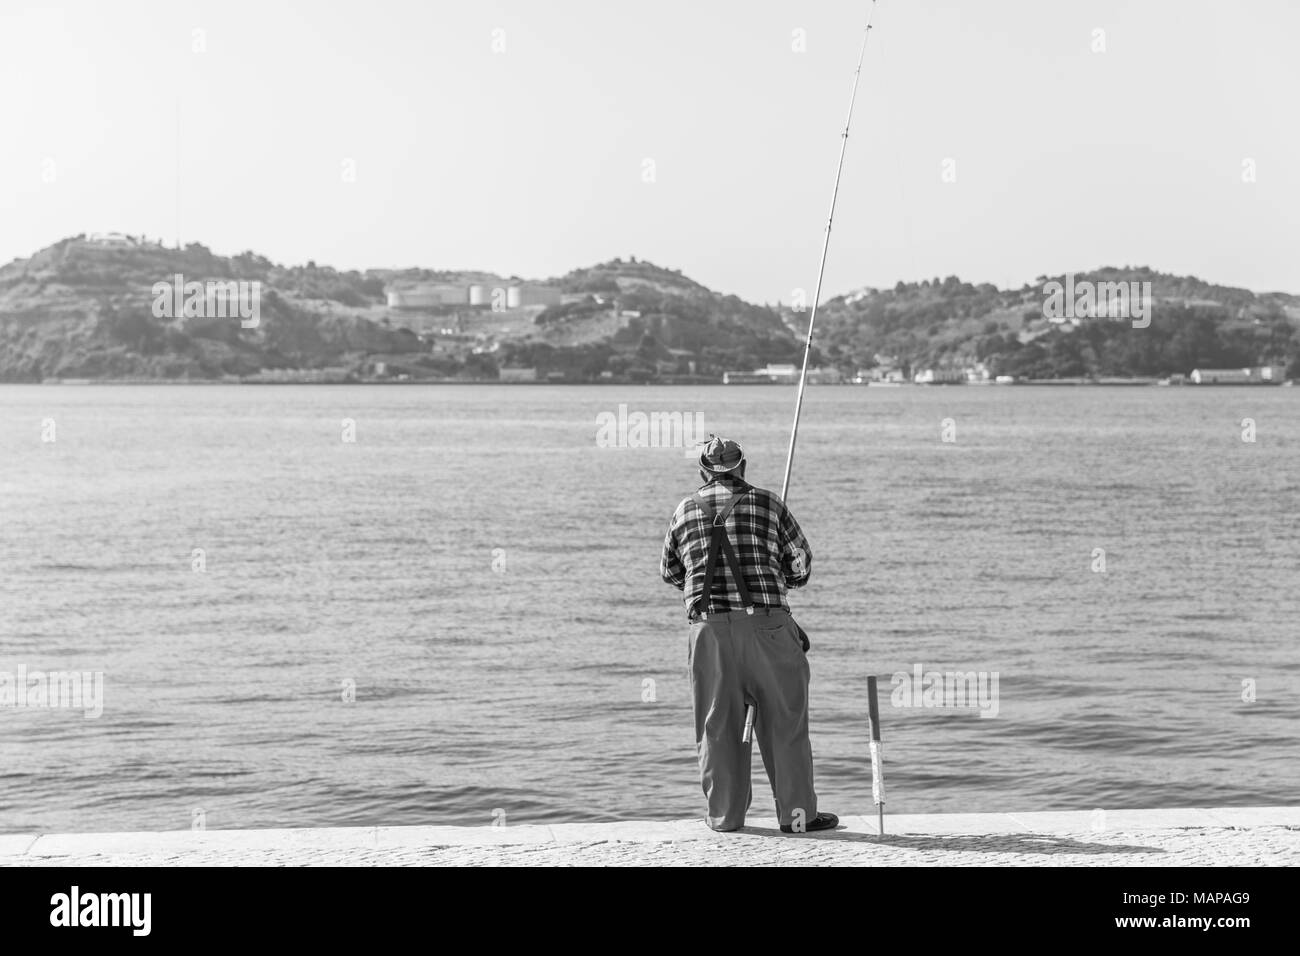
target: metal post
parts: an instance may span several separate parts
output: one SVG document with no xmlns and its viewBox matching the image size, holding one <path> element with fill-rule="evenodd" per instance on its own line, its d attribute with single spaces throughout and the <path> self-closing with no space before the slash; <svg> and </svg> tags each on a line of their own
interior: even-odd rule
<svg viewBox="0 0 1300 956">
<path fill-rule="evenodd" d="M 884 835 L 884 814 L 885 794 L 877 684 L 877 677 L 871 674 L 868 678 L 868 694 L 870 737 L 870 750 L 872 769 L 872 785 L 873 799 L 878 811 L 879 834 Z"/>
</svg>

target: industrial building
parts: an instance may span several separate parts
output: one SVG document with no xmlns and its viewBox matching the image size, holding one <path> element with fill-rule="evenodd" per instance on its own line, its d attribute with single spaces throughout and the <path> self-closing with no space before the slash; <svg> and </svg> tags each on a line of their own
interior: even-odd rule
<svg viewBox="0 0 1300 956">
<path fill-rule="evenodd" d="M 968 377 L 964 369 L 949 367 L 941 367 L 939 368 L 929 368 L 918 371 L 913 375 L 913 382 L 919 384 L 964 384 Z"/>
<path fill-rule="evenodd" d="M 1281 366 L 1261 366 L 1263 367 L 1224 369 L 1196 369 L 1191 374 L 1190 379 L 1193 384 L 1281 384 L 1285 378 L 1285 369 Z"/>
<path fill-rule="evenodd" d="M 395 309 L 425 309 L 451 305 L 463 305 L 467 303 L 467 287 L 456 285 L 423 285 L 414 288 L 388 291 L 387 296 L 388 307 Z"/>
<path fill-rule="evenodd" d="M 499 369 L 499 380 L 503 382 L 533 382 L 537 381 L 537 372 L 536 368 L 524 367 L 503 367 Z"/>
<path fill-rule="evenodd" d="M 800 367 L 793 364 L 769 364 L 765 368 L 752 371 L 724 371 L 723 384 L 792 384 L 798 382 L 800 375 Z M 807 384 L 839 384 L 842 380 L 842 374 L 834 367 L 808 369 Z"/>
<path fill-rule="evenodd" d="M 506 304 L 508 309 L 523 308 L 533 306 L 550 306 L 562 304 L 563 295 L 560 289 L 541 285 L 525 284 L 511 286 L 507 289 Z"/>
<path fill-rule="evenodd" d="M 558 305 L 563 301 L 563 293 L 557 288 L 536 284 L 494 285 L 477 283 L 469 285 L 449 284 L 425 284 L 387 291 L 388 307 L 395 309 L 431 309 L 453 306 L 491 307 L 499 310 Z"/>
</svg>

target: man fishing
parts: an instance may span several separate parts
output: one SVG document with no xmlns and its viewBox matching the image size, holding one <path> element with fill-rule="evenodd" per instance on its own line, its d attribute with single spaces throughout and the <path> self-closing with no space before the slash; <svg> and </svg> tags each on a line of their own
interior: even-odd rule
<svg viewBox="0 0 1300 956">
<path fill-rule="evenodd" d="M 737 442 L 712 435 L 698 459 L 703 487 L 677 506 L 665 539 L 661 567 L 662 579 L 683 591 L 690 624 L 688 652 L 696 740 L 702 787 L 708 803 L 706 822 L 715 831 L 742 829 L 752 799 L 751 752 L 746 723 L 747 708 L 754 707 L 754 727 L 783 833 L 832 829 L 839 823 L 836 815 L 818 812 L 808 728 L 808 639 L 791 615 L 785 597 L 787 588 L 805 585 L 810 575 L 812 552 L 797 522 L 776 494 L 745 482 L 746 458 Z"/>
</svg>

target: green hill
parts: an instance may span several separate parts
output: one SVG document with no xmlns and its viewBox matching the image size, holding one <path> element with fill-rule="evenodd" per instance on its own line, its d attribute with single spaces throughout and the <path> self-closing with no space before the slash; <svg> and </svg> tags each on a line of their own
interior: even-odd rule
<svg viewBox="0 0 1300 956">
<path fill-rule="evenodd" d="M 899 283 L 891 290 L 866 289 L 830 300 L 819 309 L 817 343 L 832 364 L 866 370 L 876 364 L 876 356 L 887 356 L 910 368 L 968 367 L 983 361 L 992 374 L 1031 378 L 1184 375 L 1199 367 L 1235 367 L 1271 364 L 1288 366 L 1291 377 L 1300 374 L 1300 296 L 1277 293 L 1260 294 L 1142 268 L 1106 268 L 1074 274 L 1075 283 L 1149 282 L 1152 301 L 1149 327 L 1135 328 L 1129 319 L 1087 318 L 1056 324 L 1044 317 L 1045 283 L 1066 281 L 1064 275 L 1045 277 L 1018 290 L 1000 290 L 989 284 L 974 286 L 953 276 L 916 283 Z"/>
<path fill-rule="evenodd" d="M 386 328 L 365 314 L 382 302 L 383 279 L 310 266 L 287 269 L 251 253 L 221 258 L 197 243 L 179 251 L 147 243 L 127 248 L 103 248 L 78 239 L 69 239 L 0 268 L 0 381 L 37 381 L 50 378 L 125 379 L 217 379 L 279 369 L 315 369 L 352 366 L 360 358 L 375 352 L 416 353 L 423 347 L 410 331 Z M 239 320 L 195 317 L 157 318 L 153 313 L 153 283 L 170 282 L 176 273 L 188 280 L 240 280 L 264 282 L 258 328 L 242 329 Z"/>
<path fill-rule="evenodd" d="M 807 313 L 757 305 L 712 291 L 682 274 L 644 261 L 616 259 L 533 283 L 488 273 L 411 268 L 344 272 L 314 264 L 284 267 L 252 252 L 220 257 L 198 243 L 176 250 L 140 239 L 101 242 L 79 235 L 0 267 L 0 382 L 34 382 L 53 379 L 134 380 L 238 380 L 495 379 L 502 367 L 536 369 L 539 378 L 569 381 L 719 381 L 723 371 L 800 360 Z M 1155 302 L 1150 328 L 1102 318 L 1054 325 L 1044 317 L 1043 282 L 1012 291 L 961 282 L 957 277 L 862 291 L 828 300 L 819 311 L 813 365 L 833 365 L 850 374 L 886 357 L 907 368 L 966 367 L 982 361 L 993 373 L 1037 378 L 1186 373 L 1195 368 L 1281 363 L 1300 373 L 1300 297 L 1225 287 L 1145 269 L 1107 269 L 1077 275 L 1079 281 L 1150 281 Z M 187 281 L 240 281 L 260 283 L 260 322 L 244 329 L 237 317 L 156 314 L 153 287 L 179 274 Z M 500 292 L 507 286 L 531 287 L 546 304 L 494 307 L 462 301 L 424 307 L 389 308 L 388 292 L 433 286 L 467 289 L 473 283 Z"/>
<path fill-rule="evenodd" d="M 274 379 L 325 371 L 340 380 L 401 376 L 412 379 L 495 378 L 501 365 L 525 365 L 570 380 L 658 380 L 676 375 L 716 378 L 727 368 L 795 359 L 800 347 L 774 311 L 715 293 L 673 271 L 641 262 L 616 260 L 538 283 L 579 301 L 547 308 L 471 308 L 466 305 L 390 310 L 385 291 L 429 284 L 479 284 L 500 289 L 523 281 L 487 273 L 400 269 L 342 272 L 313 263 L 287 268 L 251 252 L 223 258 L 198 243 L 176 250 L 140 239 L 108 246 L 79 235 L 0 267 L 0 381 L 164 379 L 179 380 Z M 185 282 L 243 281 L 260 283 L 260 323 L 245 329 L 237 318 L 155 315 L 153 286 L 180 274 Z"/>
</svg>

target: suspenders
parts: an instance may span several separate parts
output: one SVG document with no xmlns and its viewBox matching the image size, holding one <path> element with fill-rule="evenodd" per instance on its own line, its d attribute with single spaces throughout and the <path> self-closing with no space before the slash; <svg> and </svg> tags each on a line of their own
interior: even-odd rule
<svg viewBox="0 0 1300 956">
<path fill-rule="evenodd" d="M 737 587 L 742 603 L 747 614 L 753 614 L 753 603 L 737 556 L 726 533 L 725 522 L 737 504 L 751 489 L 747 486 L 742 490 L 733 494 L 730 501 L 722 511 L 716 510 L 710 501 L 698 490 L 692 497 L 707 516 L 712 518 L 712 528 L 702 592 L 692 609 L 703 618 L 706 613 L 720 554 L 725 560 Z"/>
</svg>

